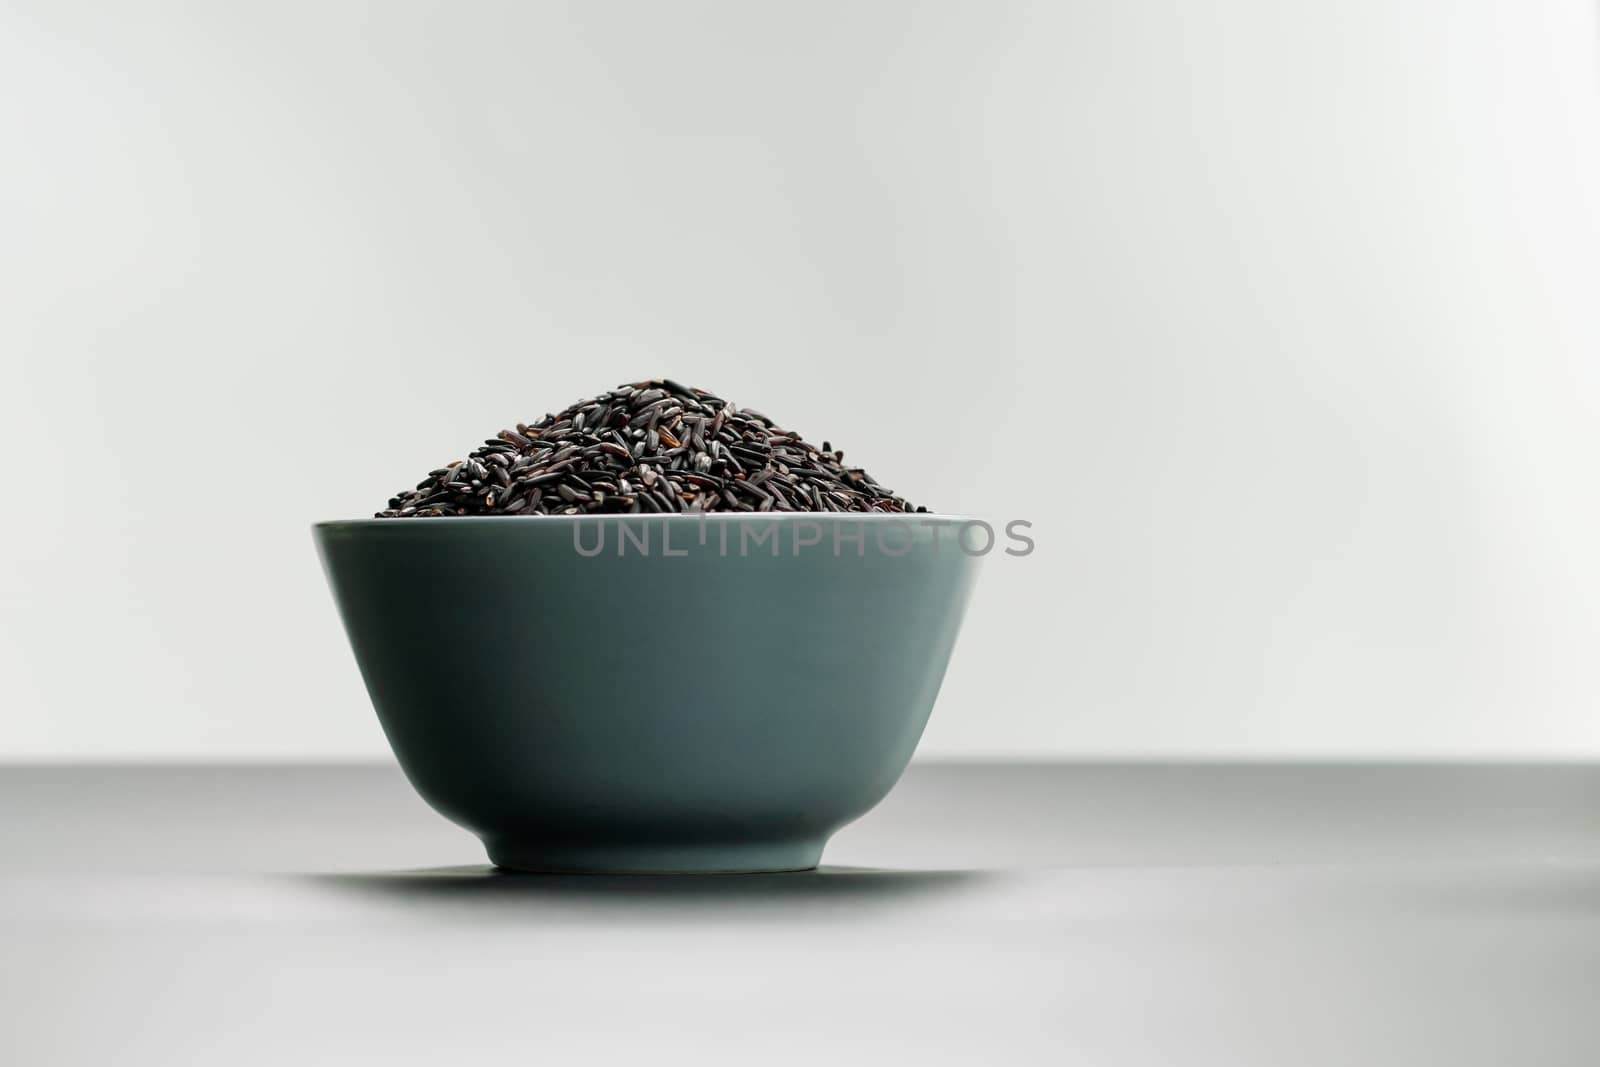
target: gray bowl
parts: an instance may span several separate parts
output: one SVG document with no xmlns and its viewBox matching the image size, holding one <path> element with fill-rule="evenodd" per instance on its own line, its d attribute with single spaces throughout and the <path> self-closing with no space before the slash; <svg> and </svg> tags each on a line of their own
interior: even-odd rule
<svg viewBox="0 0 1600 1067">
<path fill-rule="evenodd" d="M 494 864 L 546 871 L 776 871 L 814 868 L 829 835 L 882 800 L 906 767 L 936 699 L 980 561 L 957 547 L 959 519 L 939 516 L 718 514 L 710 516 L 428 518 L 328 522 L 314 528 L 319 553 L 382 727 L 412 785 L 437 811 L 481 837 Z"/>
</svg>

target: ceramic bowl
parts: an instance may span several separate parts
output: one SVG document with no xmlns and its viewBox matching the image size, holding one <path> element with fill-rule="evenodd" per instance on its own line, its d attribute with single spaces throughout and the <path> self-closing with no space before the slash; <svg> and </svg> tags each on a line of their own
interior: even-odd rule
<svg viewBox="0 0 1600 1067">
<path fill-rule="evenodd" d="M 536 871 L 709 872 L 803 870 L 816 866 L 829 835 L 882 800 L 903 772 L 920 738 L 941 684 L 980 561 L 959 547 L 959 518 L 919 515 L 721 514 L 664 516 L 472 517 L 338 521 L 315 526 L 316 544 L 373 704 L 401 767 L 423 798 L 443 815 L 478 835 L 498 866 Z"/>
</svg>

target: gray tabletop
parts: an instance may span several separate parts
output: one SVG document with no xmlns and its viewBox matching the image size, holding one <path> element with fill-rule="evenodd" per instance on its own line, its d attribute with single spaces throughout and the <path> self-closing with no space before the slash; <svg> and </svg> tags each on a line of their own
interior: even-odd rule
<svg viewBox="0 0 1600 1067">
<path fill-rule="evenodd" d="M 475 840 L 428 812 L 391 767 L 0 767 L 0 1061 L 19 1064 L 232 1064 L 456 1063 L 475 1053 L 605 1063 L 844 1062 L 1578 1066 L 1600 1064 L 1600 768 L 1581 766 L 1238 766 L 917 764 L 888 802 L 834 839 L 821 871 L 800 875 L 636 878 L 497 874 L 485 866 Z"/>
</svg>

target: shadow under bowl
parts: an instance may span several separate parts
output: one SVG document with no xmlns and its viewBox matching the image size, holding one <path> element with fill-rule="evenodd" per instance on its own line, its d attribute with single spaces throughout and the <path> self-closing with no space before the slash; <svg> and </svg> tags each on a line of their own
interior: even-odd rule
<svg viewBox="0 0 1600 1067">
<path fill-rule="evenodd" d="M 314 527 L 316 543 L 370 696 L 404 773 L 430 806 L 481 837 L 494 864 L 518 870 L 565 872 L 737 872 L 803 870 L 816 867 L 829 835 L 882 800 L 906 767 L 936 699 L 980 561 L 957 545 L 961 518 L 921 515 L 721 514 L 706 516 L 461 517 L 327 522 Z"/>
</svg>

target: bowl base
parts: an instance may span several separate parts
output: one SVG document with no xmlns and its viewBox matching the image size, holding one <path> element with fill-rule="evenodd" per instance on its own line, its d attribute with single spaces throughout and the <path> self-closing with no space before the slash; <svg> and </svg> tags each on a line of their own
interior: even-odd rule
<svg viewBox="0 0 1600 1067">
<path fill-rule="evenodd" d="M 794 872 L 814 869 L 819 863 L 825 839 L 809 839 L 709 844 L 615 843 L 591 844 L 498 838 L 483 839 L 490 860 L 498 867 L 516 871 L 539 873 L 651 874 L 717 874 Z"/>
</svg>

